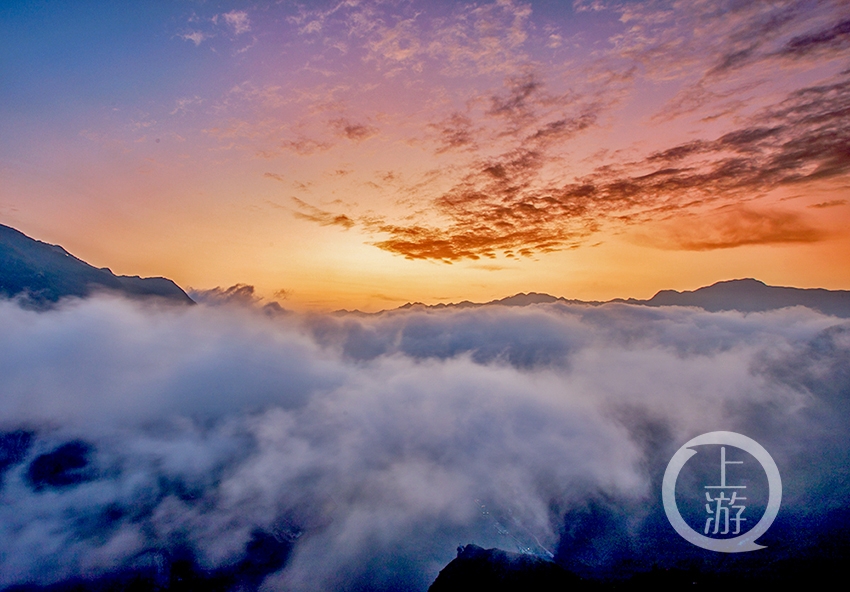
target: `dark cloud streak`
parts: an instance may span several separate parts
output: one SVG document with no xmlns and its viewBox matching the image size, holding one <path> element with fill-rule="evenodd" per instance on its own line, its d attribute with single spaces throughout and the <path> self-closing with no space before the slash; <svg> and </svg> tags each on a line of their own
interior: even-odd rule
<svg viewBox="0 0 850 592">
<path fill-rule="evenodd" d="M 330 126 L 338 136 L 344 138 L 357 142 L 363 141 L 376 134 L 377 130 L 373 127 L 358 123 L 352 122 L 344 118 L 338 118 L 330 121 Z"/>
<path fill-rule="evenodd" d="M 838 52 L 850 48 L 850 19 L 846 19 L 827 29 L 796 37 L 788 41 L 779 53 L 780 56 L 797 59 L 807 57 L 816 52 Z"/>
<path fill-rule="evenodd" d="M 354 226 L 355 222 L 351 218 L 344 214 L 336 214 L 322 210 L 303 201 L 295 197 L 291 197 L 298 209 L 292 212 L 295 217 L 317 223 L 322 226 L 336 225 L 348 229 Z"/>
</svg>

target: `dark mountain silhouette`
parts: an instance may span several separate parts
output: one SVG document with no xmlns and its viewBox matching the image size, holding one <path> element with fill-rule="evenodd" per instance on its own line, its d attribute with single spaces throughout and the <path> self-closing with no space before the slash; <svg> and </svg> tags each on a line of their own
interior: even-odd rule
<svg viewBox="0 0 850 592">
<path fill-rule="evenodd" d="M 526 306 L 535 304 L 556 302 L 596 306 L 612 302 L 654 307 L 667 306 L 683 306 L 696 307 L 713 312 L 723 311 L 760 312 L 795 306 L 807 307 L 820 312 L 843 318 L 850 318 L 850 291 L 770 286 L 756 279 L 748 278 L 724 281 L 692 291 L 661 290 L 649 300 L 629 299 L 616 299 L 608 301 L 586 301 L 564 298 L 536 292 L 524 293 L 485 303 L 462 302 L 454 304 L 440 304 L 428 306 L 420 303 L 409 303 L 399 309 L 423 308 L 430 309 L 455 308 L 471 308 L 485 306 Z"/>
<path fill-rule="evenodd" d="M 175 302 L 193 304 L 192 299 L 172 281 L 161 277 L 117 276 L 107 268 L 96 268 L 70 254 L 63 247 L 35 240 L 10 227 L 0 224 L 0 296 L 23 296 L 25 302 L 36 305 L 48 305 L 68 296 L 85 297 L 97 291 L 109 291 L 132 297 L 159 297 Z M 730 310 L 745 312 L 759 312 L 794 306 L 802 306 L 842 318 L 850 318 L 850 291 L 770 286 L 756 279 L 748 278 L 723 281 L 691 291 L 662 290 L 648 300 L 618 299 L 607 301 L 646 306 L 692 306 L 714 312 Z M 467 301 L 450 304 L 425 305 L 420 303 L 407 303 L 399 309 L 423 308 L 432 309 L 455 308 L 472 308 L 484 306 L 526 306 L 535 304 L 559 302 L 567 304 L 600 305 L 607 302 L 569 299 L 531 291 L 480 304 Z"/>
<path fill-rule="evenodd" d="M 647 591 L 676 592 L 683 590 L 722 590 L 726 592 L 748 592 L 771 589 L 829 589 L 846 574 L 846 563 L 848 555 L 847 510 L 842 509 L 829 517 L 837 520 L 831 531 L 812 537 L 810 546 L 796 551 L 766 555 L 728 557 L 722 554 L 707 555 L 696 552 L 690 557 L 671 562 L 661 548 L 648 551 L 645 557 L 639 556 L 610 567 L 603 573 L 580 577 L 569 569 L 569 557 L 556 557 L 555 563 L 535 556 L 508 552 L 498 549 L 484 549 L 473 544 L 459 547 L 457 557 L 441 570 L 427 592 L 517 592 L 554 590 L 569 592 Z M 789 531 L 781 537 L 793 542 L 793 536 Z M 803 528 L 808 534 L 812 534 L 811 529 Z"/>
<path fill-rule="evenodd" d="M 471 544 L 458 548 L 457 558 L 453 560 L 443 569 L 430 587 L 428 592 L 465 592 L 470 591 L 504 592 L 526 590 L 538 592 L 577 590 L 587 589 L 578 577 L 552 562 L 530 555 L 507 552 L 499 549 L 485 549 Z"/>
<path fill-rule="evenodd" d="M 695 306 L 711 311 L 737 310 L 743 312 L 758 312 L 794 306 L 802 306 L 840 317 L 850 317 L 850 291 L 834 291 L 823 289 L 805 289 L 790 287 L 770 286 L 756 279 L 743 279 L 718 282 L 710 286 L 691 291 L 662 290 L 650 299 L 643 301 L 625 301 L 650 306 Z"/>
<path fill-rule="evenodd" d="M 156 297 L 179 303 L 193 304 L 191 298 L 171 280 L 162 277 L 144 278 L 137 276 L 117 276 L 107 268 L 96 268 L 70 254 L 63 247 L 35 240 L 8 226 L 0 225 L 0 295 L 11 297 L 20 295 L 25 302 L 38 306 L 46 306 L 68 296 L 84 297 L 98 291 L 108 291 L 135 298 Z"/>
</svg>

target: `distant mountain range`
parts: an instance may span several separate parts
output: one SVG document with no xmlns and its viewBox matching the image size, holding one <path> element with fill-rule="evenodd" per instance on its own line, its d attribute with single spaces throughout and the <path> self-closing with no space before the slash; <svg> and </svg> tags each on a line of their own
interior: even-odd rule
<svg viewBox="0 0 850 592">
<path fill-rule="evenodd" d="M 24 302 L 38 306 L 46 306 L 68 296 L 84 297 L 100 291 L 107 291 L 133 298 L 143 298 L 154 297 L 177 303 L 194 304 L 191 298 L 171 280 L 162 277 L 144 278 L 137 276 L 118 276 L 107 268 L 96 268 L 70 254 L 63 247 L 35 240 L 8 226 L 0 225 L 0 294 L 8 297 L 21 296 Z"/>
<path fill-rule="evenodd" d="M 84 297 L 99 291 L 108 291 L 134 298 L 156 297 L 179 303 L 194 304 L 193 300 L 174 281 L 161 277 L 117 276 L 107 268 L 96 268 L 70 254 L 63 247 L 35 240 L 12 228 L 0 224 L 0 294 L 9 297 L 23 295 L 26 302 L 37 305 L 48 305 L 68 296 Z M 648 300 L 618 299 L 607 301 L 582 301 L 533 292 L 520 294 L 484 303 L 462 302 L 451 304 L 426 305 L 419 303 L 408 303 L 398 309 L 423 308 L 427 309 L 468 308 L 487 306 L 525 306 L 542 303 L 562 302 L 567 304 L 600 305 L 612 302 L 646 306 L 691 306 L 714 312 L 730 310 L 745 312 L 759 312 L 794 306 L 802 306 L 842 318 L 850 318 L 850 291 L 769 286 L 759 280 L 748 278 L 720 282 L 691 291 L 662 290 Z"/>
<path fill-rule="evenodd" d="M 804 306 L 823 313 L 843 318 L 850 318 L 850 291 L 770 286 L 756 279 L 746 278 L 719 282 L 693 291 L 662 290 L 649 300 L 627 299 L 616 299 L 608 301 L 586 301 L 557 297 L 543 293 L 523 293 L 485 303 L 475 303 L 468 301 L 452 304 L 425 305 L 420 303 L 407 303 L 399 309 L 424 308 L 432 309 L 453 308 L 468 308 L 497 305 L 506 306 L 526 306 L 534 304 L 560 302 L 568 304 L 599 305 L 613 302 L 654 307 L 667 306 L 683 306 L 696 307 L 713 312 L 723 311 L 760 312 L 795 306 Z"/>
<path fill-rule="evenodd" d="M 662 290 L 650 299 L 645 301 L 629 299 L 622 302 L 654 306 L 694 306 L 710 311 L 737 310 L 743 312 L 759 312 L 794 306 L 803 306 L 828 314 L 845 318 L 850 317 L 850 291 L 842 290 L 810 289 L 770 286 L 756 279 L 743 279 L 718 282 L 710 286 L 691 291 Z"/>
</svg>

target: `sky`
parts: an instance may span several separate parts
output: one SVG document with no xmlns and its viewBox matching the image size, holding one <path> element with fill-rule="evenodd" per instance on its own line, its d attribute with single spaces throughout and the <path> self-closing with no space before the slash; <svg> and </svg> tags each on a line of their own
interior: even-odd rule
<svg viewBox="0 0 850 592">
<path fill-rule="evenodd" d="M 80 0 L 72 3 L 5 1 L 0 8 L 0 222 L 120 274 L 169 277 L 188 290 L 251 284 L 257 296 L 295 310 L 387 309 L 409 302 L 485 301 L 531 290 L 580 299 L 647 298 L 660 289 L 692 289 L 726 279 L 755 277 L 770 284 L 850 290 L 850 8 L 842 1 L 521 2 L 510 0 L 477 3 L 362 0 L 323 2 L 142 1 L 128 4 Z"/>
</svg>

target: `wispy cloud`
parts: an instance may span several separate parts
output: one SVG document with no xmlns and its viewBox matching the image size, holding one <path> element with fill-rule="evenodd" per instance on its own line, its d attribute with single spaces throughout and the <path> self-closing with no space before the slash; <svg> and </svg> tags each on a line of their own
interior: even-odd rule
<svg viewBox="0 0 850 592">
<path fill-rule="evenodd" d="M 748 245 L 770 245 L 819 242 L 828 236 L 824 231 L 811 225 L 797 212 L 785 211 L 760 211 L 745 207 L 726 207 L 708 214 L 680 217 L 674 223 L 657 225 L 652 235 L 640 234 L 641 242 L 664 249 L 700 251 L 733 248 Z"/>
<path fill-rule="evenodd" d="M 529 62 L 529 55 L 524 47 L 529 35 L 531 8 L 529 4 L 508 0 L 500 2 L 476 5 L 461 5 L 443 25 L 436 28 L 427 45 L 428 56 L 441 62 L 441 72 L 451 76 L 500 73 L 515 74 Z"/>
<path fill-rule="evenodd" d="M 840 206 L 847 205 L 848 201 L 845 199 L 838 199 L 836 200 L 831 200 L 810 205 L 807 207 L 820 209 Z"/>
<path fill-rule="evenodd" d="M 390 235 L 375 245 L 407 257 L 454 261 L 466 258 L 494 257 L 498 251 L 510 257 L 575 247 L 604 224 L 649 221 L 676 211 L 690 211 L 710 203 L 746 201 L 777 187 L 841 177 L 850 172 L 850 156 L 845 148 L 850 142 L 850 126 L 846 115 L 850 110 L 850 81 L 842 76 L 826 84 L 797 90 L 782 101 L 754 115 L 738 129 L 713 140 L 693 140 L 616 167 L 605 166 L 571 184 L 547 185 L 539 176 L 549 157 L 544 148 L 518 149 L 488 161 L 475 163 L 478 168 L 450 191 L 433 199 L 434 208 L 448 220 L 445 226 L 373 224 L 372 230 Z M 681 240 L 680 247 L 690 249 L 718 248 L 765 242 L 809 242 L 823 239 L 825 235 L 792 215 L 776 213 L 755 216 L 745 213 L 736 220 L 728 217 L 728 228 L 713 238 Z M 564 134 L 574 133 L 593 120 L 577 119 L 563 123 Z M 504 110 L 513 118 L 525 95 L 520 93 Z M 528 136 L 529 140 L 545 134 L 543 128 Z M 748 232 L 753 232 L 751 241 L 741 238 Z"/>
<path fill-rule="evenodd" d="M 345 214 L 336 214 L 322 210 L 295 197 L 291 197 L 292 201 L 296 204 L 297 209 L 293 211 L 293 215 L 298 218 L 317 223 L 324 226 L 336 225 L 348 229 L 354 226 L 355 222 Z"/>
<path fill-rule="evenodd" d="M 377 133 L 377 129 L 371 126 L 365 124 L 353 122 L 345 118 L 335 118 L 329 122 L 331 127 L 338 136 L 344 138 L 357 142 L 360 142 L 373 136 Z"/>
<path fill-rule="evenodd" d="M 175 108 L 168 114 L 173 115 L 184 114 L 188 112 L 193 106 L 202 104 L 205 101 L 196 95 L 192 97 L 186 97 L 180 98 L 175 101 Z"/>
<path fill-rule="evenodd" d="M 535 18 L 531 5 L 508 1 L 427 9 L 415 1 L 389 6 L 379 2 L 339 2 L 322 8 L 300 7 L 287 23 L 311 52 L 299 73 L 312 82 L 284 90 L 284 85 L 241 83 L 220 103 L 220 112 L 234 115 L 209 132 L 261 158 L 274 159 L 293 155 L 327 160 L 327 172 L 343 169 L 334 157 L 375 136 L 429 151 L 436 173 L 425 182 L 422 175 L 392 182 L 393 199 L 410 209 L 400 215 L 372 211 L 366 214 L 303 211 L 304 217 L 321 224 L 362 225 L 378 247 L 409 258 L 448 261 L 501 257 L 514 258 L 581 246 L 600 229 L 710 211 L 732 203 L 741 206 L 778 188 L 838 178 L 850 173 L 847 155 L 848 76 L 838 67 L 850 54 L 850 17 L 843 2 L 796 0 L 780 3 L 577 2 L 576 12 L 617 16 L 592 50 L 581 48 L 565 29 Z M 686 141 L 676 134 L 666 147 L 654 137 L 651 149 L 621 143 L 602 160 L 583 154 L 579 139 L 593 134 L 592 143 L 623 124 L 620 107 L 639 104 L 638 87 L 669 88 L 644 122 L 675 128 L 681 120 L 693 129 Z M 758 219 L 746 214 L 722 236 L 670 242 L 684 248 L 716 248 L 750 244 L 735 238 L 745 225 L 762 241 L 820 241 L 826 236 L 802 217 L 790 218 L 762 207 Z M 575 46 L 564 65 L 547 64 L 539 51 L 563 52 Z M 377 193 L 388 189 L 386 181 L 351 176 Z M 382 97 L 391 90 L 411 99 L 388 108 Z M 767 74 L 786 67 L 789 77 L 782 85 Z M 819 79 L 801 75 L 807 71 L 819 71 Z M 338 39 L 344 39 L 344 52 L 335 48 Z"/>
<path fill-rule="evenodd" d="M 279 148 L 289 150 L 301 155 L 306 156 L 325 151 L 332 147 L 331 142 L 304 137 L 300 137 L 295 139 L 285 141 L 279 144 Z M 257 153 L 263 156 L 272 157 L 277 155 L 276 150 L 267 155 L 261 151 Z"/>
<path fill-rule="evenodd" d="M 464 149 L 473 149 L 477 147 L 475 139 L 476 135 L 473 129 L 473 122 L 468 116 L 455 112 L 445 119 L 439 122 L 429 124 L 429 128 L 435 131 L 438 137 L 438 147 L 436 151 L 438 155 L 449 150 Z"/>
<path fill-rule="evenodd" d="M 224 20 L 233 30 L 236 35 L 240 35 L 251 31 L 251 24 L 247 12 L 234 10 L 221 15 Z"/>
<path fill-rule="evenodd" d="M 499 72 L 506 73 L 516 72 L 519 66 L 529 60 L 522 48 L 529 35 L 531 5 L 506 0 L 493 3 L 453 5 L 437 9 L 425 3 L 404 2 L 391 5 L 373 1 L 335 3 L 329 8 L 301 8 L 298 14 L 288 18 L 301 35 L 313 35 L 331 30 L 344 32 L 348 44 L 358 46 L 365 51 L 365 60 L 374 65 L 386 76 L 393 77 L 407 70 L 420 73 L 429 68 L 437 68 L 444 74 L 458 76 Z"/>
<path fill-rule="evenodd" d="M 850 16 L 845 3 L 838 1 L 813 2 L 809 0 L 792 0 L 778 3 L 763 2 L 743 3 L 730 2 L 658 3 L 654 2 L 610 3 L 605 8 L 618 12 L 630 28 L 615 37 L 615 55 L 640 64 L 650 76 L 665 79 L 677 78 L 687 82 L 679 92 L 657 115 L 661 119 L 677 117 L 709 107 L 724 109 L 724 96 L 742 97 L 742 91 L 775 82 L 767 73 L 783 66 L 789 78 L 796 71 L 847 58 L 850 50 Z"/>
<path fill-rule="evenodd" d="M 212 37 L 211 34 L 204 33 L 200 31 L 190 31 L 189 33 L 181 34 L 180 37 L 185 40 L 192 41 L 197 47 L 204 41 Z"/>
<path fill-rule="evenodd" d="M 350 88 L 346 85 L 330 86 L 324 84 L 289 92 L 277 84 L 256 85 L 250 82 L 244 82 L 232 87 L 225 96 L 210 107 L 218 116 L 217 124 L 203 131 L 211 136 L 231 142 L 239 149 L 247 151 L 258 157 L 268 159 L 277 158 L 286 153 L 309 156 L 327 151 L 344 139 L 360 142 L 377 134 L 379 130 L 374 126 L 342 116 L 347 111 L 345 102 L 338 98 Z"/>
</svg>

